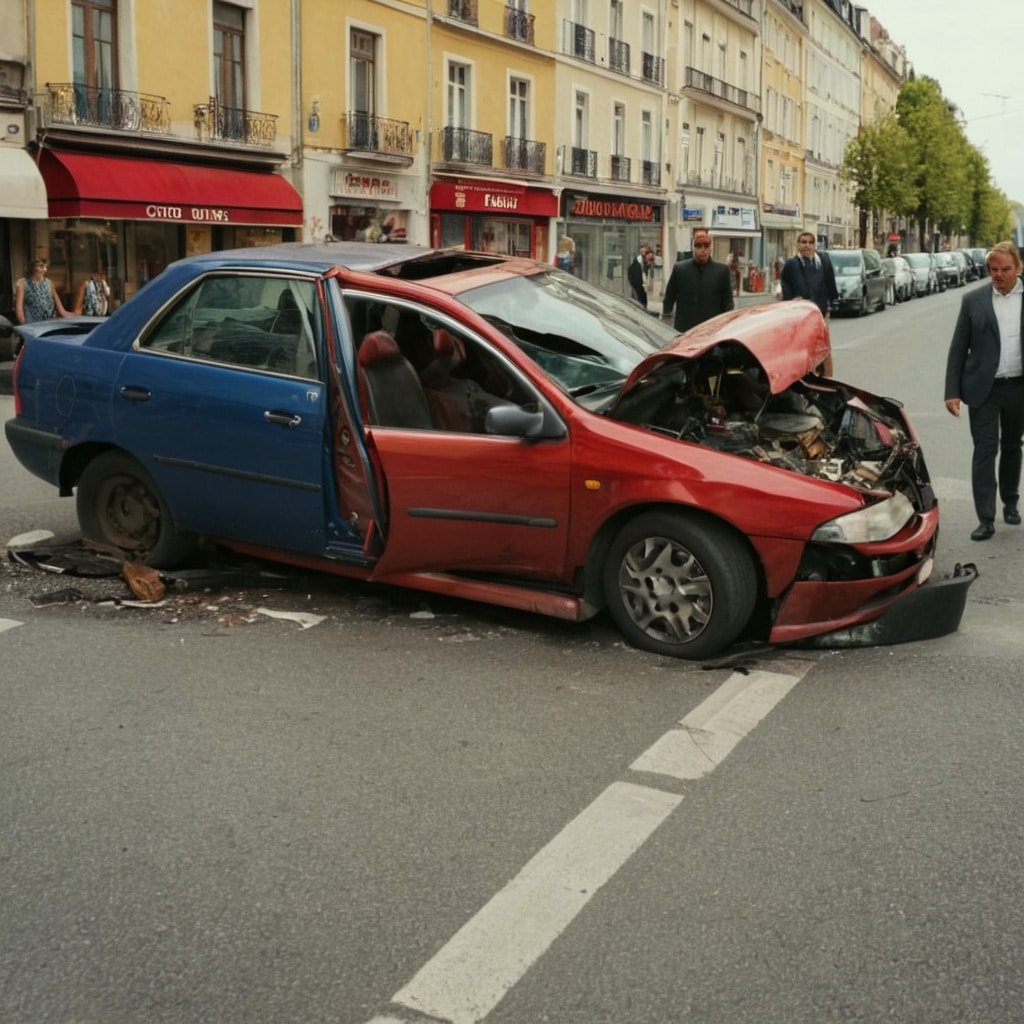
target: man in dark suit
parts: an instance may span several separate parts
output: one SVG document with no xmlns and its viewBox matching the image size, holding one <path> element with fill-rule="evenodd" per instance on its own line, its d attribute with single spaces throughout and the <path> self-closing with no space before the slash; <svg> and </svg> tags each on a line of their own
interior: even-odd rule
<svg viewBox="0 0 1024 1024">
<path fill-rule="evenodd" d="M 711 259 L 711 238 L 706 228 L 696 228 L 693 233 L 693 258 L 676 262 L 672 270 L 665 288 L 662 319 L 672 319 L 674 310 L 674 328 L 681 333 L 702 322 L 735 307 L 730 273 L 728 267 Z"/>
<path fill-rule="evenodd" d="M 654 260 L 654 251 L 649 245 L 643 245 L 638 256 L 631 261 L 627 270 L 627 277 L 631 290 L 631 296 L 646 309 L 648 304 L 648 298 L 645 285 L 646 277 Z"/>
<path fill-rule="evenodd" d="M 802 232 L 797 239 L 798 254 L 785 262 L 780 276 L 782 299 L 787 300 L 802 298 L 815 302 L 827 322 L 830 318 L 830 303 L 839 298 L 832 264 L 826 253 L 817 254 L 816 249 L 816 238 L 812 232 Z M 832 358 L 830 354 L 819 369 L 828 378 L 833 376 Z"/>
<path fill-rule="evenodd" d="M 988 254 L 986 262 L 992 285 L 976 289 L 963 297 L 948 355 L 945 383 L 945 405 L 950 413 L 959 417 L 962 402 L 967 404 L 973 447 L 972 463 L 972 491 L 979 524 L 971 535 L 972 540 L 987 540 L 994 534 L 997 492 L 1003 503 L 1003 520 L 1010 525 L 1020 525 L 1019 498 L 1024 430 L 1024 368 L 1021 339 L 1024 332 L 1020 253 L 1011 242 L 999 242 Z"/>
</svg>

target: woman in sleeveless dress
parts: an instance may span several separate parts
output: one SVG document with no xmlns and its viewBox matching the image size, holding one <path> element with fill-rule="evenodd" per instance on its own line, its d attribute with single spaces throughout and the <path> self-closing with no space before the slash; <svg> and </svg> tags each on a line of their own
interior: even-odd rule
<svg viewBox="0 0 1024 1024">
<path fill-rule="evenodd" d="M 16 285 L 15 306 L 15 315 L 19 324 L 30 323 L 53 318 L 57 316 L 66 317 L 71 315 L 64 307 L 53 284 L 46 275 L 48 265 L 46 260 L 38 259 L 32 263 L 31 274 L 19 280 Z"/>
</svg>

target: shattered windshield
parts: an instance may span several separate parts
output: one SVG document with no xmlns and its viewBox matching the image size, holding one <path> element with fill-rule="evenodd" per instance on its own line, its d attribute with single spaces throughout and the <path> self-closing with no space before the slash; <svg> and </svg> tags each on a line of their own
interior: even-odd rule
<svg viewBox="0 0 1024 1024">
<path fill-rule="evenodd" d="M 496 326 L 538 364 L 544 372 L 569 393 L 620 383 L 642 359 L 665 346 L 677 332 L 632 302 L 586 283 L 569 274 L 553 269 L 548 272 L 517 277 L 460 293 L 459 300 Z"/>
</svg>

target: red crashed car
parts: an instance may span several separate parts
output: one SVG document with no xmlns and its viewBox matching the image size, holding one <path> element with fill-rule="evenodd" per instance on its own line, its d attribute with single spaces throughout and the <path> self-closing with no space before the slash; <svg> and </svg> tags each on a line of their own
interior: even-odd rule
<svg viewBox="0 0 1024 1024">
<path fill-rule="evenodd" d="M 325 571 L 580 620 L 606 609 L 630 643 L 659 654 L 702 659 L 743 638 L 788 642 L 872 623 L 923 586 L 932 569 L 939 514 L 915 431 L 899 404 L 814 375 L 829 347 L 825 321 L 810 302 L 778 303 L 725 314 L 679 337 L 644 311 L 549 265 L 500 255 L 388 245 L 297 245 L 206 254 L 173 264 L 105 322 L 19 328 L 23 343 L 15 369 L 16 416 L 5 425 L 9 442 L 22 465 L 76 499 L 83 534 L 162 568 L 175 565 L 202 534 L 236 550 Z"/>
</svg>

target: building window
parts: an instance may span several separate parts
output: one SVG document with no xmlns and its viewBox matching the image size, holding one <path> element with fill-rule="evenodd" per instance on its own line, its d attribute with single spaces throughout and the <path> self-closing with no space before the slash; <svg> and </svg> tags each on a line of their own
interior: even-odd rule
<svg viewBox="0 0 1024 1024">
<path fill-rule="evenodd" d="M 624 155 L 625 145 L 625 106 L 621 103 L 615 103 L 613 110 L 613 134 L 612 151 L 614 155 L 620 156 Z"/>
<path fill-rule="evenodd" d="M 470 76 L 470 69 L 468 65 L 451 63 L 448 68 L 447 99 L 447 126 L 457 128 L 470 128 L 470 100 L 469 96 Z"/>
<path fill-rule="evenodd" d="M 509 137 L 521 140 L 528 138 L 529 84 L 526 80 L 515 78 L 510 80 L 509 114 Z"/>
<path fill-rule="evenodd" d="M 213 7 L 214 61 L 215 69 L 215 97 L 218 108 L 218 126 L 224 138 L 245 139 L 246 80 L 245 65 L 245 13 L 242 8 L 215 0 Z"/>
<path fill-rule="evenodd" d="M 117 87 L 116 42 L 116 0 L 73 0 L 72 10 L 73 81 L 75 85 L 98 89 L 112 89 Z"/>
<path fill-rule="evenodd" d="M 352 29 L 350 41 L 350 85 L 353 111 L 366 115 L 376 114 L 376 65 L 377 37 L 367 31 Z"/>
</svg>

